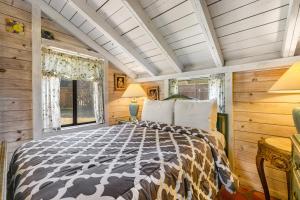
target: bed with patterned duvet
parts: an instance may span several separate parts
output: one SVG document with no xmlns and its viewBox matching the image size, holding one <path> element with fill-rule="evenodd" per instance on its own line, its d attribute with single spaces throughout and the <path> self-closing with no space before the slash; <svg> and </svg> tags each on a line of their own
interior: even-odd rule
<svg viewBox="0 0 300 200">
<path fill-rule="evenodd" d="M 127 199 L 214 199 L 222 185 L 230 192 L 234 192 L 235 188 L 232 175 L 227 158 L 221 145 L 213 135 L 201 130 L 146 121 L 141 121 L 136 124 L 130 123 L 69 134 L 50 137 L 45 139 L 31 141 L 23 145 L 14 153 L 8 174 L 8 187 L 7 191 L 9 200 L 18 200 L 29 199 L 36 200 L 65 199 L 104 200 L 116 199 L 120 200 Z"/>
</svg>

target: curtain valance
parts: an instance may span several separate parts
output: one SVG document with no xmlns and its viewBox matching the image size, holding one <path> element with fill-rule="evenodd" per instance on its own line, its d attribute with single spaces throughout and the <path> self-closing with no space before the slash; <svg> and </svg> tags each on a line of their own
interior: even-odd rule
<svg viewBox="0 0 300 200">
<path fill-rule="evenodd" d="M 42 49 L 42 72 L 43 76 L 50 77 L 57 77 L 67 79 L 76 80 L 97 81 L 101 81 L 103 78 L 103 62 L 100 60 L 95 60 L 87 58 L 80 57 L 54 51 L 50 49 Z"/>
</svg>

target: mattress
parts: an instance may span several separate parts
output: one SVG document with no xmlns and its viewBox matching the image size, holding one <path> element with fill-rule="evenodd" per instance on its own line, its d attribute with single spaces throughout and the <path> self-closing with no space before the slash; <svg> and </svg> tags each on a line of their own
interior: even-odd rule
<svg viewBox="0 0 300 200">
<path fill-rule="evenodd" d="M 96 129 L 64 135 L 55 136 L 40 140 L 33 140 L 21 146 L 14 154 L 10 164 L 8 175 L 8 200 L 36 199 L 48 200 L 53 199 L 145 199 L 214 199 L 222 185 L 230 192 L 235 192 L 232 175 L 227 158 L 221 145 L 216 136 L 200 130 L 177 126 L 171 126 L 153 122 L 142 121 L 137 124 L 126 124 Z"/>
</svg>

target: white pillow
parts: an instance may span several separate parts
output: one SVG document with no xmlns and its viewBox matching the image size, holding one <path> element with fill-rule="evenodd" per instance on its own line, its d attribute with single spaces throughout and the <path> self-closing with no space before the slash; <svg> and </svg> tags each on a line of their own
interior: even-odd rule
<svg viewBox="0 0 300 200">
<path fill-rule="evenodd" d="M 179 126 L 183 126 L 195 128 L 200 129 L 207 131 L 215 131 L 216 129 L 217 117 L 217 104 L 216 100 L 206 100 L 202 101 L 198 100 L 178 100 L 175 102 L 174 115 L 174 124 Z"/>
<path fill-rule="evenodd" d="M 145 100 L 144 103 L 141 118 L 142 120 L 146 120 L 156 122 L 171 124 L 173 123 L 173 119 L 174 101 L 172 100 L 165 101 L 149 100 Z"/>
</svg>

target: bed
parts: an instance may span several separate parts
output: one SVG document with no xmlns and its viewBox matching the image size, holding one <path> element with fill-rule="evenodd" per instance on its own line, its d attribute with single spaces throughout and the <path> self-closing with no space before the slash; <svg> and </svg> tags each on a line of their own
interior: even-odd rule
<svg viewBox="0 0 300 200">
<path fill-rule="evenodd" d="M 137 123 L 131 123 L 101 128 L 65 135 L 55 136 L 40 140 L 33 140 L 20 147 L 14 154 L 9 168 L 7 197 L 11 200 L 38 199 L 48 200 L 53 199 L 142 199 L 214 199 L 222 185 L 230 192 L 235 192 L 235 187 L 233 178 L 223 146 L 217 138 L 208 132 L 192 128 L 149 121 L 141 121 Z"/>
</svg>

